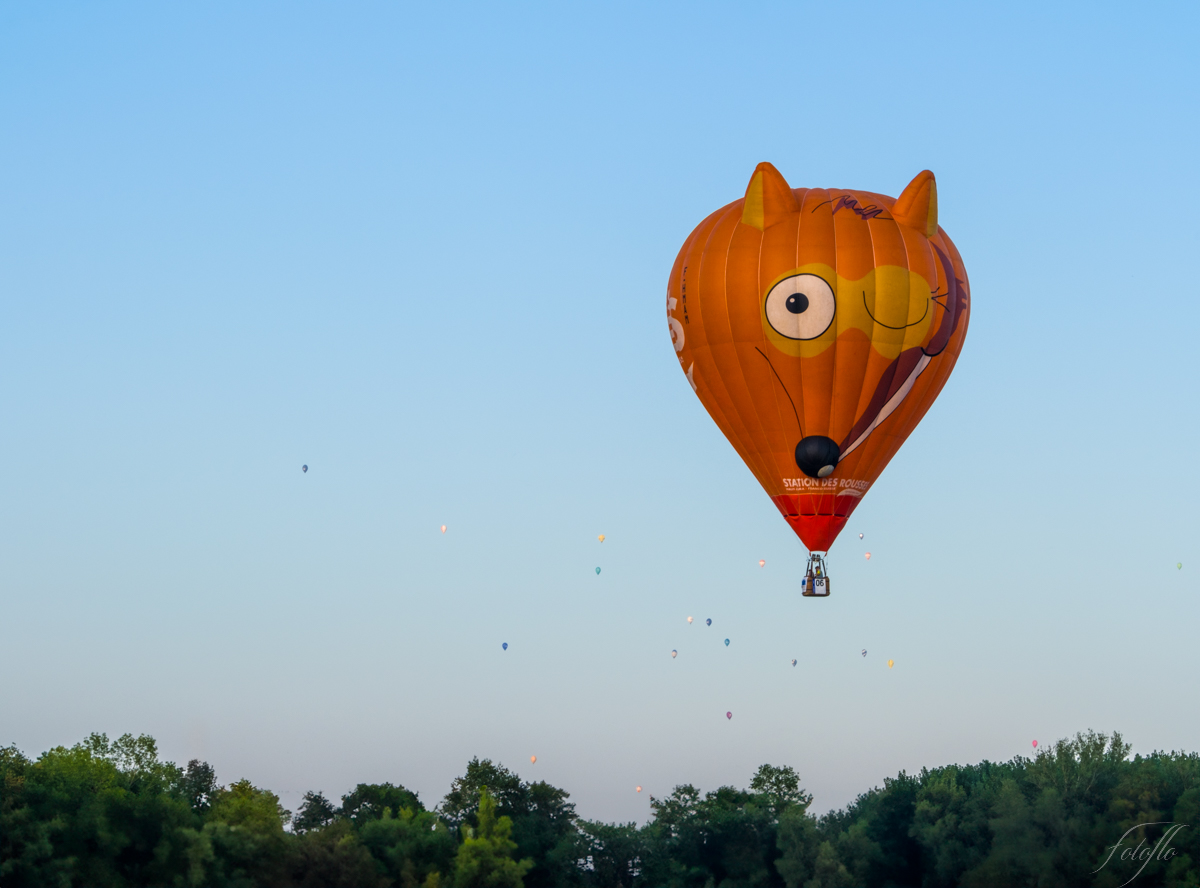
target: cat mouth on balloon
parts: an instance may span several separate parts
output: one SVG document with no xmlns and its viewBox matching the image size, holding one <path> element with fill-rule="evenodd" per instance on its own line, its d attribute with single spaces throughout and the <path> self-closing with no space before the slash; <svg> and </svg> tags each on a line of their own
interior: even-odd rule
<svg viewBox="0 0 1200 888">
<path fill-rule="evenodd" d="M 930 363 L 931 357 L 918 346 L 901 354 L 881 377 L 867 410 L 854 425 L 840 445 L 826 436 L 816 435 L 805 436 L 794 402 L 783 381 L 770 359 L 761 349 L 755 349 L 767 362 L 792 407 L 802 437 L 796 446 L 794 457 L 797 467 L 809 477 L 825 478 L 832 474 L 838 463 L 859 446 L 906 398 L 918 378 Z M 897 375 L 901 381 L 897 385 Z"/>
</svg>

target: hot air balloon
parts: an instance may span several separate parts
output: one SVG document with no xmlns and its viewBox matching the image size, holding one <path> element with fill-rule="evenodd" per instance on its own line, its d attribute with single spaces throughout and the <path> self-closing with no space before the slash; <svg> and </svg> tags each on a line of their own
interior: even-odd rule
<svg viewBox="0 0 1200 888">
<path fill-rule="evenodd" d="M 601 569 L 598 565 L 595 569 L 595 572 L 598 576 L 601 572 Z"/>
<path fill-rule="evenodd" d="M 712 620 L 713 619 L 710 618 L 706 619 L 706 623 L 707 627 L 712 625 Z"/>
<path fill-rule="evenodd" d="M 601 533 L 598 537 L 599 542 L 603 543 L 605 539 L 605 535 Z"/>
<path fill-rule="evenodd" d="M 890 669 L 892 668 L 894 664 L 894 660 L 890 659 L 887 662 L 888 668 Z"/>
<path fill-rule="evenodd" d="M 508 643 L 504 642 L 506 643 L 502 643 L 502 649 L 506 651 L 508 648 Z"/>
<path fill-rule="evenodd" d="M 677 655 L 677 650 L 673 649 L 671 652 L 671 657 L 676 659 Z"/>
<path fill-rule="evenodd" d="M 1177 563 L 1177 569 L 1181 569 L 1182 567 L 1182 563 Z"/>
<path fill-rule="evenodd" d="M 792 659 L 791 662 L 791 664 L 794 668 L 797 664 L 797 660 L 796 659 Z"/>
<path fill-rule="evenodd" d="M 866 657 L 868 652 L 865 648 L 861 652 L 862 657 Z"/>
<path fill-rule="evenodd" d="M 536 755 L 534 755 L 530 757 L 531 764 L 536 763 L 537 759 Z"/>
<path fill-rule="evenodd" d="M 732 715 L 731 711 L 727 711 L 726 715 L 727 719 L 731 720 L 732 716 Z"/>
<path fill-rule="evenodd" d="M 860 540 L 862 540 L 864 537 L 865 536 L 861 533 L 858 535 Z"/>
<path fill-rule="evenodd" d="M 724 641 L 725 646 L 729 646 L 730 642 L 730 641 L 727 637 Z"/>
<path fill-rule="evenodd" d="M 636 788 L 637 793 L 640 793 L 642 790 L 642 788 L 639 784 Z"/>
<path fill-rule="evenodd" d="M 1033 740 L 1032 743 L 1033 748 L 1037 749 L 1038 742 L 1035 740 Z"/>
<path fill-rule="evenodd" d="M 441 533 L 445 534 L 446 530 L 446 525 L 442 524 L 444 525 L 441 525 Z"/>
<path fill-rule="evenodd" d="M 306 465 L 302 465 L 302 472 L 307 474 L 308 468 L 309 467 L 305 464 Z"/>
<path fill-rule="evenodd" d="M 865 560 L 869 561 L 871 558 L 871 553 L 867 551 L 864 555 Z"/>
<path fill-rule="evenodd" d="M 760 568 L 764 567 L 765 565 L 765 560 L 760 559 L 758 563 L 759 563 Z"/>
<path fill-rule="evenodd" d="M 692 616 L 688 616 L 687 619 L 687 621 L 690 625 L 693 621 L 693 617 Z"/>
<path fill-rule="evenodd" d="M 919 173 L 897 198 L 851 189 L 792 188 L 770 163 L 761 163 L 754 171 L 744 196 L 708 216 L 687 238 L 673 265 L 665 303 L 674 348 L 690 386 L 811 554 L 803 595 L 827 596 L 829 587 L 824 557 L 855 508 L 940 393 L 955 365 L 967 332 L 970 302 L 966 270 L 957 249 L 938 224 L 936 182 L 929 170 Z"/>
</svg>

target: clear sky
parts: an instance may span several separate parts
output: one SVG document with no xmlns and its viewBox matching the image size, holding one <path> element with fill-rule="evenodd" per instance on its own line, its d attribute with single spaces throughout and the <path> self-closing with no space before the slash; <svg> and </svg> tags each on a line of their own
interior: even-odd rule
<svg viewBox="0 0 1200 888">
<path fill-rule="evenodd" d="M 761 762 L 795 766 L 823 812 L 903 769 L 1011 757 L 1082 729 L 1121 730 L 1137 749 L 1200 748 L 1194 681 L 1200 606 L 1197 467 L 1198 17 L 1195 4 L 545 4 L 5 4 L 0 11 L 0 740 L 34 754 L 93 732 L 154 734 L 168 759 L 207 758 L 225 782 L 247 776 L 294 806 L 307 788 L 339 796 L 360 781 L 400 781 L 434 804 L 474 754 L 566 788 L 586 817 L 643 821 L 650 799 L 679 783 L 744 785 Z M 852 187 L 895 195 L 924 167 L 938 174 L 941 222 L 962 252 L 972 283 L 971 328 L 954 377 L 831 549 L 832 598 L 802 601 L 798 587 L 805 551 L 690 390 L 673 353 L 663 307 L 668 270 L 686 235 L 710 211 L 741 196 L 757 162 L 771 160 L 795 187 Z"/>
</svg>

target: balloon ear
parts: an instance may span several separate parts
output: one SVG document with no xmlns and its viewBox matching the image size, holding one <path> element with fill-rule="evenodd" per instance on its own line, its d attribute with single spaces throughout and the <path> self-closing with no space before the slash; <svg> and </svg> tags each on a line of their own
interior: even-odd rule
<svg viewBox="0 0 1200 888">
<path fill-rule="evenodd" d="M 762 230 L 783 220 L 786 216 L 799 210 L 799 205 L 794 194 L 785 179 L 772 164 L 765 162 L 758 164 L 746 190 L 742 220 L 743 224 Z"/>
<path fill-rule="evenodd" d="M 892 216 L 897 222 L 922 233 L 927 238 L 935 236 L 938 229 L 937 194 L 935 177 L 931 171 L 926 170 L 919 173 L 906 187 L 892 208 Z"/>
</svg>

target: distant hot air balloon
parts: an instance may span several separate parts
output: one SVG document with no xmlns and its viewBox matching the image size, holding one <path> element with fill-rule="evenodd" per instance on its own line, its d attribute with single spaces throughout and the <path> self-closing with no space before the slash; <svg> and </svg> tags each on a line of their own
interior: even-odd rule
<svg viewBox="0 0 1200 888">
<path fill-rule="evenodd" d="M 796 659 L 792 659 L 791 662 L 791 664 L 794 668 L 797 664 L 797 660 Z"/>
<path fill-rule="evenodd" d="M 898 198 L 857 190 L 791 187 L 771 163 L 760 163 L 743 196 L 706 217 L 687 238 L 676 259 L 668 283 L 666 310 L 674 349 L 691 388 L 811 554 L 826 553 L 856 507 L 941 392 L 964 344 L 970 311 L 968 278 L 958 250 L 938 224 L 937 184 L 931 171 L 919 172 Z"/>
<path fill-rule="evenodd" d="M 441 525 L 441 533 L 445 534 L 446 530 L 446 525 L 442 524 L 444 525 Z"/>
<path fill-rule="evenodd" d="M 677 655 L 677 650 L 673 649 L 671 652 L 671 657 L 676 659 Z"/>
<path fill-rule="evenodd" d="M 871 558 L 871 554 L 870 552 L 866 552 L 864 556 L 868 562 Z"/>
<path fill-rule="evenodd" d="M 595 572 L 598 576 L 601 572 L 601 569 L 598 565 L 595 569 Z"/>
<path fill-rule="evenodd" d="M 1181 569 L 1182 567 L 1182 563 L 1177 563 L 1177 569 Z"/>
<path fill-rule="evenodd" d="M 861 652 L 862 657 L 866 657 L 868 652 L 865 648 Z"/>
<path fill-rule="evenodd" d="M 858 535 L 860 540 L 862 540 L 864 537 L 865 536 L 861 533 Z"/>
<path fill-rule="evenodd" d="M 726 715 L 727 719 L 731 719 L 732 717 L 732 713 L 731 711 L 727 711 Z"/>
<path fill-rule="evenodd" d="M 1037 749 L 1038 742 L 1037 740 L 1033 740 L 1032 743 L 1033 748 Z"/>
<path fill-rule="evenodd" d="M 308 468 L 309 467 L 305 464 L 306 465 L 302 465 L 302 472 L 307 474 Z"/>
<path fill-rule="evenodd" d="M 636 788 L 637 793 L 640 793 L 642 790 L 642 788 L 639 784 Z"/>
<path fill-rule="evenodd" d="M 758 563 L 759 563 L 760 568 L 765 566 L 765 560 L 760 559 Z"/>
<path fill-rule="evenodd" d="M 508 648 L 508 643 L 504 642 L 506 643 L 502 643 L 502 649 L 506 651 Z"/>
<path fill-rule="evenodd" d="M 534 755 L 530 757 L 531 764 L 532 763 L 536 763 L 537 759 L 536 755 Z"/>
<path fill-rule="evenodd" d="M 688 616 L 687 619 L 687 621 L 690 625 L 693 621 L 693 617 L 692 616 Z"/>
<path fill-rule="evenodd" d="M 599 542 L 603 543 L 605 539 L 605 535 L 601 533 L 598 537 Z"/>
<path fill-rule="evenodd" d="M 887 662 L 888 668 L 890 669 L 892 668 L 894 664 L 894 660 L 890 659 Z"/>
<path fill-rule="evenodd" d="M 712 625 L 712 620 L 713 619 L 710 618 L 706 619 L 706 623 L 707 627 Z"/>
<path fill-rule="evenodd" d="M 730 641 L 727 637 L 724 641 L 725 646 L 729 646 L 730 642 Z"/>
</svg>

